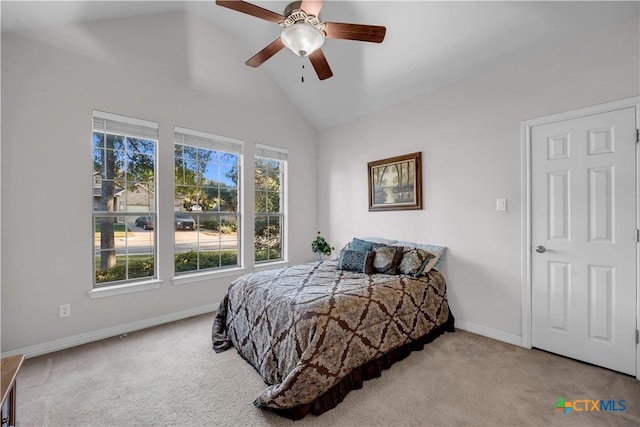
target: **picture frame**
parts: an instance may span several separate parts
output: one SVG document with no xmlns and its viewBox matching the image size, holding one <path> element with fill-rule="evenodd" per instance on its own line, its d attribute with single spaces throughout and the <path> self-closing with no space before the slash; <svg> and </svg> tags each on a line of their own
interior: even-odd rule
<svg viewBox="0 0 640 427">
<path fill-rule="evenodd" d="M 417 152 L 370 162 L 368 164 L 369 211 L 409 210 L 422 209 L 422 157 L 421 152 Z"/>
</svg>

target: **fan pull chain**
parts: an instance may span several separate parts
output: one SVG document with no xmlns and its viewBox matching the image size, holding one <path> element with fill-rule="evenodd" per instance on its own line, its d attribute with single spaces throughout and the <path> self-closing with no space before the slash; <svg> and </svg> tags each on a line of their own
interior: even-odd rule
<svg viewBox="0 0 640 427">
<path fill-rule="evenodd" d="M 301 57 L 301 62 L 302 66 L 301 75 L 301 83 L 304 83 L 304 68 L 305 70 L 304 59 L 306 57 L 302 56 Z"/>
</svg>

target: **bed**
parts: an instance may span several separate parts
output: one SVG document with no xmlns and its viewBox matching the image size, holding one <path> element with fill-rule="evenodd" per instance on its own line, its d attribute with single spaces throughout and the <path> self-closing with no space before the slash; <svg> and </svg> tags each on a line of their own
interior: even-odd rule
<svg viewBox="0 0 640 427">
<path fill-rule="evenodd" d="M 233 346 L 244 359 L 256 369 L 268 386 L 256 397 L 255 405 L 292 419 L 299 419 L 310 413 L 318 415 L 334 407 L 341 402 L 349 391 L 362 387 L 362 381 L 378 376 L 392 364 L 445 332 L 454 330 L 454 320 L 448 305 L 445 280 L 442 274 L 435 269 L 419 274 L 382 274 L 379 269 L 365 272 L 344 269 L 342 252 L 341 259 L 304 264 L 246 274 L 231 283 L 215 317 L 212 327 L 213 349 L 218 353 Z"/>
</svg>

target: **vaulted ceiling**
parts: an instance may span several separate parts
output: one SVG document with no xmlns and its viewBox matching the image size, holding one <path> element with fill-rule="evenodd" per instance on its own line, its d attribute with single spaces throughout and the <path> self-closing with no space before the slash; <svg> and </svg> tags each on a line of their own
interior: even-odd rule
<svg viewBox="0 0 640 427">
<path fill-rule="evenodd" d="M 329 128 L 384 107 L 439 88 L 556 45 L 561 44 L 630 19 L 638 20 L 640 7 L 638 2 L 591 2 L 505 1 L 501 2 L 423 1 L 329 1 L 325 2 L 320 18 L 324 21 L 345 22 L 387 26 L 387 34 L 383 44 L 327 39 L 322 48 L 335 76 L 319 82 L 307 60 L 303 84 L 301 80 L 303 59 L 284 49 L 253 72 L 268 74 L 316 129 Z M 196 14 L 235 36 L 242 52 L 247 59 L 279 36 L 280 29 L 278 25 L 218 6 L 212 1 L 87 1 L 41 2 L 1 1 L 2 31 L 21 31 L 46 26 L 175 11 Z M 282 14 L 289 1 L 254 1 L 263 7 Z"/>
</svg>

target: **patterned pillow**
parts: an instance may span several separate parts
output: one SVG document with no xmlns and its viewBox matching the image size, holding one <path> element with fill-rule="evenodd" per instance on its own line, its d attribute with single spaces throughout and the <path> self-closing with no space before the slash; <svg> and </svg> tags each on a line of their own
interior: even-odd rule
<svg viewBox="0 0 640 427">
<path fill-rule="evenodd" d="M 435 255 L 439 257 L 433 269 L 439 271 L 443 271 L 445 258 L 447 250 L 447 247 L 428 244 L 423 244 L 405 241 L 396 241 L 392 244 L 395 246 L 414 247 L 421 249 L 426 250 Z"/>
<path fill-rule="evenodd" d="M 415 276 L 416 277 L 431 270 L 437 261 L 437 257 L 433 254 L 425 250 L 413 247 L 404 247 L 404 249 L 399 267 L 399 272 L 403 274 Z M 428 265 L 430 269 L 427 269 Z"/>
<path fill-rule="evenodd" d="M 372 251 L 375 247 L 384 246 L 381 244 L 363 240 L 357 238 L 353 238 L 349 248 L 350 250 L 359 251 Z"/>
<path fill-rule="evenodd" d="M 338 263 L 338 269 L 342 270 L 358 272 L 369 274 L 373 274 L 374 270 L 373 266 L 375 253 L 370 251 L 364 251 L 344 250 L 341 251 Z"/>
<path fill-rule="evenodd" d="M 373 266 L 376 273 L 395 275 L 398 274 L 398 267 L 402 259 L 403 253 L 403 247 L 382 245 L 384 246 L 373 247 L 373 251 L 375 255 Z"/>
</svg>

